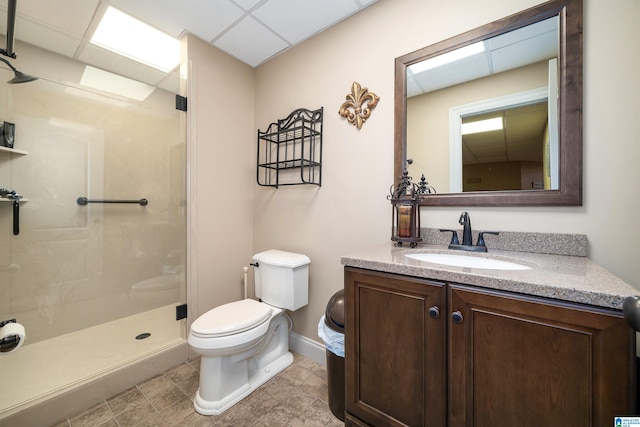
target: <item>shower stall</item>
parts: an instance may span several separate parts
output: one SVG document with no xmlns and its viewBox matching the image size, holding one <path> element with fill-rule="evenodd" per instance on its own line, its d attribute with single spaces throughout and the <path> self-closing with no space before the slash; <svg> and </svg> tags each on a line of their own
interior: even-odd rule
<svg viewBox="0 0 640 427">
<path fill-rule="evenodd" d="M 59 407 L 63 396 L 110 379 L 84 397 L 92 400 L 101 393 L 117 393 L 127 382 L 116 374 L 138 365 L 137 373 L 151 376 L 152 370 L 170 362 L 161 355 L 170 353 L 186 360 L 185 320 L 177 320 L 180 306 L 186 302 L 186 220 L 185 113 L 175 110 L 175 96 L 180 82 L 177 75 L 163 87 L 175 87 L 175 91 L 149 86 L 144 100 L 126 92 L 116 94 L 80 83 L 81 76 L 92 70 L 84 64 L 31 46 L 19 48 L 30 74 L 38 75 L 39 80 L 19 85 L 5 83 L 13 77 L 13 72 L 0 63 L 0 121 L 14 125 L 13 148 L 0 147 L 0 186 L 21 196 L 19 201 L 0 197 L 0 320 L 14 319 L 26 329 L 24 345 L 15 351 L 0 354 L 0 427 L 29 408 Z"/>
</svg>

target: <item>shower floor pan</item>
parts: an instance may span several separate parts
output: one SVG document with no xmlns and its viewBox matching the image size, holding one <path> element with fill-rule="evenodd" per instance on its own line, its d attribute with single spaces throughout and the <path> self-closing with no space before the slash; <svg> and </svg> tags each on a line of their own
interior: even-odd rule
<svg viewBox="0 0 640 427">
<path fill-rule="evenodd" d="M 182 336 L 182 322 L 175 321 L 175 305 L 170 305 L 47 340 L 24 346 L 14 353 L 0 357 L 0 376 L 2 383 L 0 390 L 0 427 L 26 422 L 30 425 L 40 425 L 39 418 L 50 421 L 73 414 L 73 408 L 60 408 L 62 396 L 91 384 L 114 373 L 132 366 L 141 361 L 145 361 L 144 367 L 127 374 L 125 379 L 114 377 L 87 393 L 86 399 L 99 401 L 131 386 L 127 382 L 148 378 L 187 359 L 188 347 Z M 157 360 L 151 363 L 146 363 L 147 358 L 177 348 L 179 360 Z M 135 336 L 144 332 L 152 333 L 148 338 L 136 341 Z M 82 404 L 75 395 L 73 406 Z M 15 420 L 14 414 L 20 415 L 25 421 Z M 173 350 L 171 358 L 175 358 L 176 354 Z M 98 398 L 104 392 L 106 397 Z M 34 408 L 29 415 L 28 408 Z"/>
</svg>

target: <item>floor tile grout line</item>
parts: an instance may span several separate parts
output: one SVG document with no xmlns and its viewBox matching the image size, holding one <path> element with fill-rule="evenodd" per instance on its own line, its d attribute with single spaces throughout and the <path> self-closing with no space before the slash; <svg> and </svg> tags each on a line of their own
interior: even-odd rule
<svg viewBox="0 0 640 427">
<path fill-rule="evenodd" d="M 112 418 L 103 423 L 111 422 L 120 427 L 121 426 L 108 400 L 114 401 L 116 397 L 123 396 L 134 389 L 138 391 L 144 400 L 153 410 L 154 416 L 162 416 L 162 412 L 175 405 L 180 405 L 182 398 L 193 399 L 186 391 L 190 388 L 185 384 L 185 389 L 181 388 L 176 380 L 181 378 L 181 384 L 193 380 L 192 374 L 199 376 L 199 369 L 195 366 L 200 360 L 196 358 L 182 363 L 165 371 L 153 378 L 148 379 L 131 387 L 129 391 L 125 391 L 106 400 L 102 401 L 107 407 Z M 298 389 L 306 384 L 314 377 L 325 383 L 326 388 L 327 374 L 321 372 L 324 368 L 320 365 L 301 356 L 296 356 L 291 366 L 270 380 L 270 382 L 281 376 L 287 384 L 278 386 L 285 390 L 290 387 L 294 390 Z M 152 403 L 150 394 L 144 392 L 141 385 L 151 383 L 155 378 L 164 378 L 173 387 L 178 387 L 180 398 L 170 403 L 160 410 Z M 319 397 L 317 392 L 313 390 L 313 384 L 309 384 L 311 391 L 300 390 L 310 406 L 317 406 L 319 401 L 331 417 L 328 405 L 328 396 Z M 287 399 L 282 396 L 278 398 L 268 390 L 264 391 L 276 402 L 276 406 L 287 405 Z M 262 414 L 259 419 L 252 420 L 247 426 L 258 426 L 263 418 L 266 423 L 269 419 L 268 414 Z M 172 424 L 177 426 L 197 412 L 193 410 L 186 415 L 181 415 L 182 419 Z M 183 378 L 184 370 L 179 368 L 187 366 L 195 371 L 189 374 L 188 378 Z M 68 427 L 74 427 L 69 416 L 66 420 Z M 245 399 L 250 399 L 261 387 Z M 144 424 L 148 420 L 143 420 L 136 425 Z M 171 371 L 175 371 L 175 375 L 169 375 Z M 282 375 L 289 369 L 289 374 Z M 127 411 L 122 411 L 120 415 Z M 78 417 L 82 412 L 74 417 Z M 304 377 L 303 381 L 300 376 Z"/>
<path fill-rule="evenodd" d="M 138 389 L 145 400 L 151 407 L 155 412 L 155 413 L 159 415 L 161 413 L 160 412 L 155 406 L 149 397 L 144 392 L 140 386 L 140 384 L 136 384 L 135 387 Z M 158 378 L 161 376 L 158 376 L 153 379 Z M 164 372 L 162 375 L 164 376 Z M 146 380 L 149 381 L 151 380 Z"/>
<path fill-rule="evenodd" d="M 114 412 L 110 405 L 108 403 L 106 399 L 105 398 L 104 402 L 112 416 L 113 421 L 115 422 L 118 427 L 120 426 L 120 423 L 118 422 Z M 104 422 L 103 424 L 105 424 Z"/>
</svg>

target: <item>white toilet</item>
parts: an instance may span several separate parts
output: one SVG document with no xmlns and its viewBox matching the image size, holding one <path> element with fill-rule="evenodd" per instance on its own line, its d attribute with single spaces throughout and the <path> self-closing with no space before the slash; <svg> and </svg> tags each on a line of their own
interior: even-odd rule
<svg viewBox="0 0 640 427">
<path fill-rule="evenodd" d="M 201 355 L 200 382 L 194 401 L 196 411 L 205 415 L 218 415 L 241 400 L 293 362 L 293 356 L 289 351 L 289 320 L 284 314 L 284 309 L 294 311 L 308 304 L 308 266 L 311 260 L 305 255 L 275 250 L 269 250 L 253 256 L 254 270 L 255 294 L 262 302 L 250 299 L 233 302 L 215 308 L 202 315 L 192 323 L 188 339 L 188 343 L 195 352 Z"/>
</svg>

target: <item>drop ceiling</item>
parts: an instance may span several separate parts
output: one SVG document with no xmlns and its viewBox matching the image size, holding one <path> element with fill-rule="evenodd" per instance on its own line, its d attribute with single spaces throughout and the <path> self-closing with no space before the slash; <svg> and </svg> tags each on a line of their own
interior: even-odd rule
<svg viewBox="0 0 640 427">
<path fill-rule="evenodd" d="M 112 72 L 160 87 L 171 78 L 165 74 L 87 43 L 108 6 L 114 7 L 176 38 L 187 32 L 192 34 L 245 63 L 253 67 L 257 67 L 282 52 L 321 32 L 369 6 L 378 0 L 18 0 L 15 29 L 16 39 Z M 0 32 L 6 35 L 6 22 L 7 0 L 0 0 Z"/>
<path fill-rule="evenodd" d="M 535 162 L 543 162 L 543 138 L 548 119 L 547 106 L 546 102 L 532 104 L 474 116 L 463 119 L 463 123 L 487 118 L 502 117 L 503 121 L 503 129 L 493 131 L 476 133 L 462 136 L 463 165 L 524 161 Z"/>
<path fill-rule="evenodd" d="M 410 66 L 407 75 L 407 96 L 412 97 L 462 83 L 514 69 L 545 60 L 558 57 L 558 18 L 554 17 L 489 39 L 484 41 L 484 51 L 429 70 L 414 73 Z"/>
</svg>

